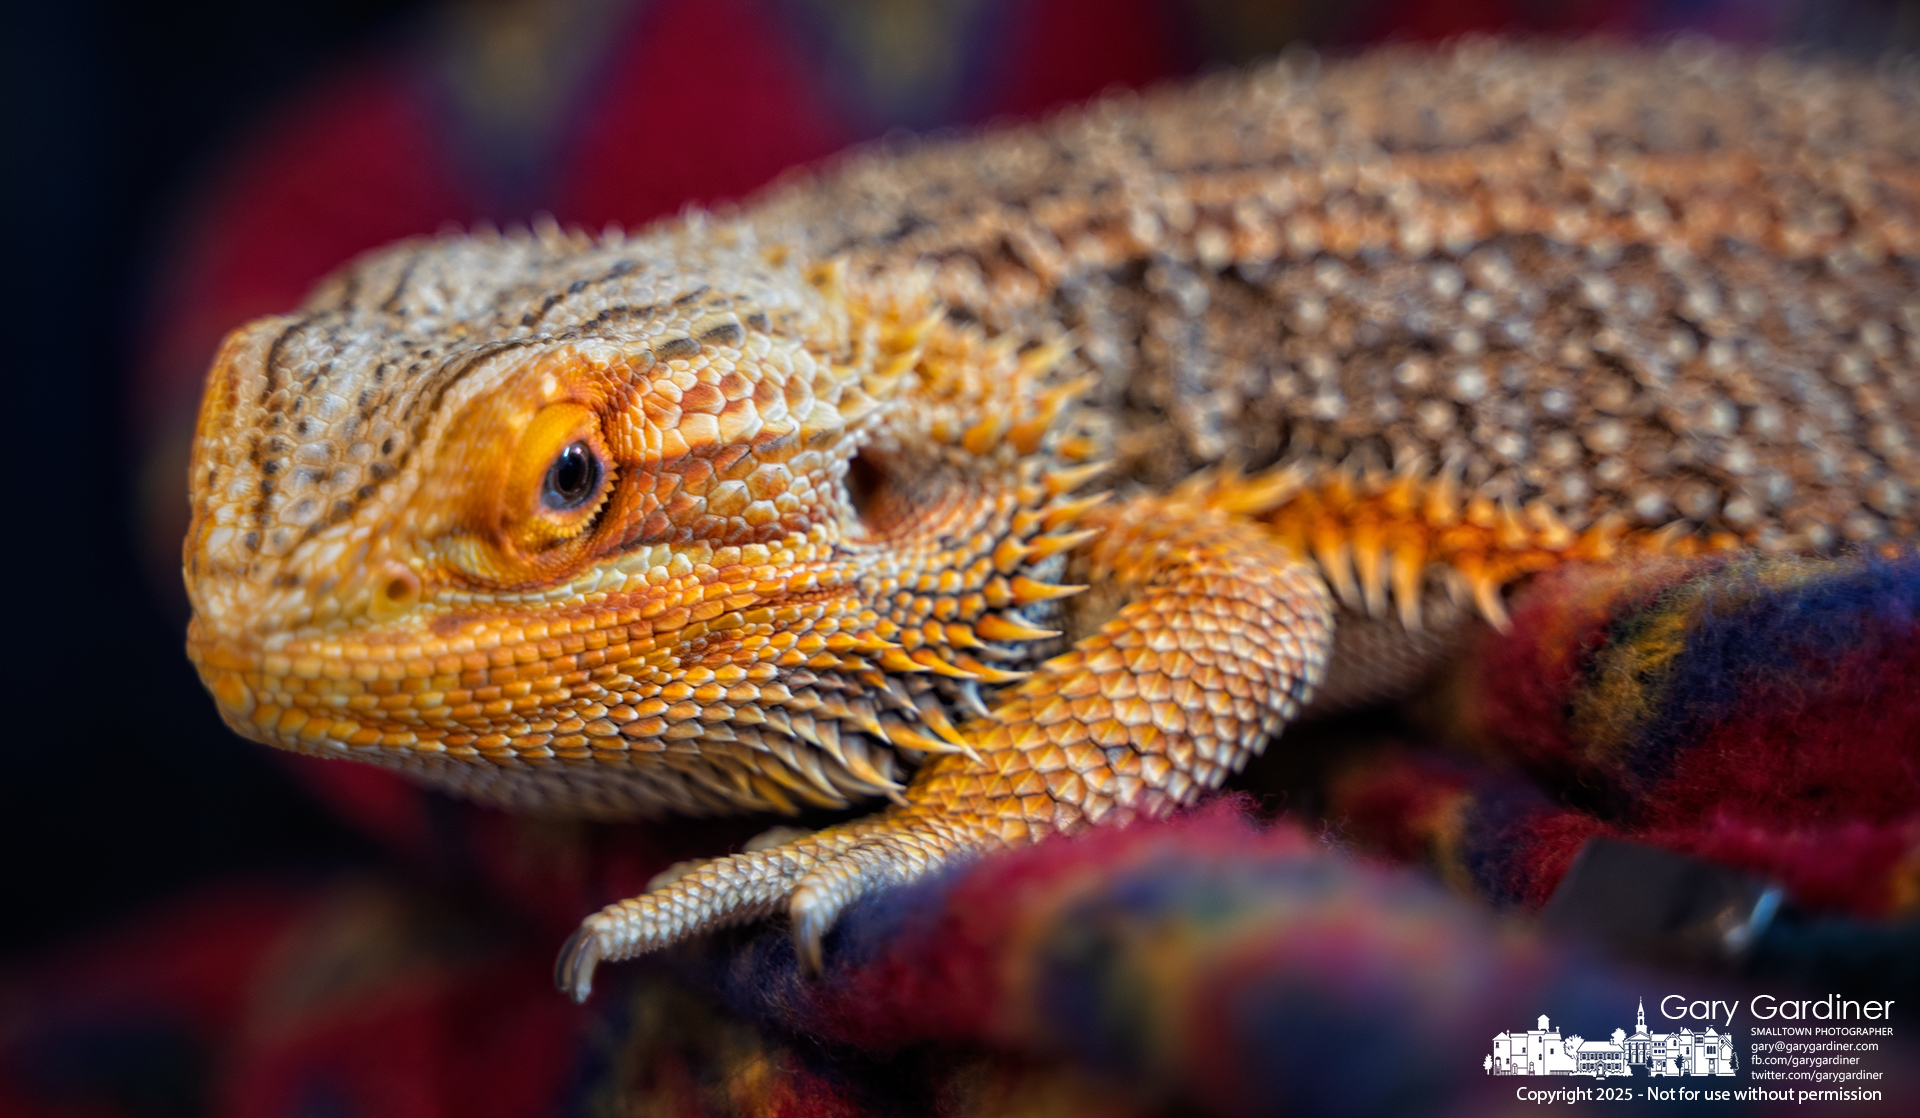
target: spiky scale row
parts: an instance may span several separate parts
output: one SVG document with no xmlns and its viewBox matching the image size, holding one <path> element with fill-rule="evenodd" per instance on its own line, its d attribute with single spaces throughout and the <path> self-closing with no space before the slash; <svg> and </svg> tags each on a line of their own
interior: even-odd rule
<svg viewBox="0 0 1920 1118">
<path fill-rule="evenodd" d="M 1345 464 L 1338 467 L 1288 466 L 1249 479 L 1229 472 L 1196 474 L 1179 491 L 1210 506 L 1257 518 L 1298 555 L 1310 556 L 1342 604 L 1351 611 L 1382 619 L 1392 603 L 1402 626 L 1418 631 L 1431 577 L 1456 599 L 1469 602 L 1487 622 L 1504 630 L 1509 624 L 1500 592 L 1519 577 L 1568 562 L 1609 560 L 1628 548 L 1647 555 L 1690 555 L 1704 550 L 1737 548 L 1740 541 L 1726 533 L 1703 533 L 1685 520 L 1655 530 L 1628 531 L 1622 518 L 1609 516 L 1576 533 L 1542 502 L 1517 509 L 1510 499 L 1495 500 L 1482 492 L 1463 498 L 1457 463 L 1428 476 L 1417 459 L 1391 476 Z"/>
</svg>

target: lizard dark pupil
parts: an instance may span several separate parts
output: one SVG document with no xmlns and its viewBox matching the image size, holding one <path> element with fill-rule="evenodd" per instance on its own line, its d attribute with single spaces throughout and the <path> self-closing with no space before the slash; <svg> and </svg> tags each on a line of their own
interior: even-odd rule
<svg viewBox="0 0 1920 1118">
<path fill-rule="evenodd" d="M 583 505 L 597 490 L 601 477 L 601 465 L 599 459 L 585 443 L 574 443 L 562 450 L 548 470 L 543 486 L 542 497 L 545 506 L 556 511 L 570 511 Z"/>
</svg>

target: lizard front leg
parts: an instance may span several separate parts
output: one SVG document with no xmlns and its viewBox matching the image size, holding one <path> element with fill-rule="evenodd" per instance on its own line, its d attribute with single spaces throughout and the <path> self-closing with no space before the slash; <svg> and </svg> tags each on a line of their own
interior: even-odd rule
<svg viewBox="0 0 1920 1118">
<path fill-rule="evenodd" d="M 909 882 L 957 860 L 1096 823 L 1164 813 L 1211 789 L 1262 747 L 1309 699 L 1330 656 L 1333 599 L 1313 566 L 1262 528 L 1185 496 L 1143 497 L 1086 518 L 1098 532 L 1086 549 L 1090 577 L 1129 599 L 1108 622 L 1007 693 L 992 715 L 963 727 L 974 752 L 937 755 L 918 770 L 900 805 L 774 848 L 715 860 L 654 891 L 610 906 L 586 920 L 563 951 L 555 978 L 576 1001 L 587 997 L 597 963 L 628 958 L 700 932 L 788 909 L 802 965 L 819 970 L 821 937 L 848 905 L 877 889 Z"/>
</svg>

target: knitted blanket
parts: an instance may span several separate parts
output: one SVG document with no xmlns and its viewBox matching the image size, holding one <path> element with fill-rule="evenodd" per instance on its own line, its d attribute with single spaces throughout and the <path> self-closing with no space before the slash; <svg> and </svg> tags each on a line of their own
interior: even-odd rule
<svg viewBox="0 0 1920 1118">
<path fill-rule="evenodd" d="M 1365 843 L 1399 858 L 1424 860 L 1464 889 L 1499 906 L 1540 907 L 1552 893 L 1581 845 L 1598 834 L 1627 837 L 1744 869 L 1779 882 L 1806 908 L 1876 917 L 1911 914 L 1920 904 L 1920 743 L 1920 562 L 1860 556 L 1837 560 L 1777 559 L 1670 561 L 1608 571 L 1570 569 L 1538 579 L 1515 605 L 1513 638 L 1485 637 L 1444 689 L 1438 719 L 1441 738 L 1476 748 L 1477 758 L 1399 751 L 1357 763 L 1334 782 L 1332 808 Z"/>
</svg>

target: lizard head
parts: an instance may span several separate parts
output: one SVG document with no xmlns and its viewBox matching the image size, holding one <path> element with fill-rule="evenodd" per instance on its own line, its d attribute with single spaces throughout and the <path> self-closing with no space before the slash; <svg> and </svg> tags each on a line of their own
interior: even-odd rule
<svg viewBox="0 0 1920 1118">
<path fill-rule="evenodd" d="M 1057 421 L 1077 390 L 1049 374 L 1059 347 L 1017 348 L 941 319 L 926 282 L 909 278 L 854 291 L 844 266 L 810 266 L 729 227 L 679 227 L 634 240 L 563 235 L 448 237 L 383 249 L 331 277 L 296 314 L 249 323 L 226 339 L 209 375 L 191 468 L 192 523 L 183 554 L 193 613 L 187 649 L 230 726 L 249 738 L 302 752 L 363 758 L 486 798 L 595 814 L 839 804 L 896 787 L 897 762 L 959 741 L 944 711 L 980 684 L 1009 681 L 1030 642 L 1052 636 L 1027 612 L 1066 592 L 1051 583 L 1079 507 L 1066 493 L 1084 476 Z"/>
</svg>

